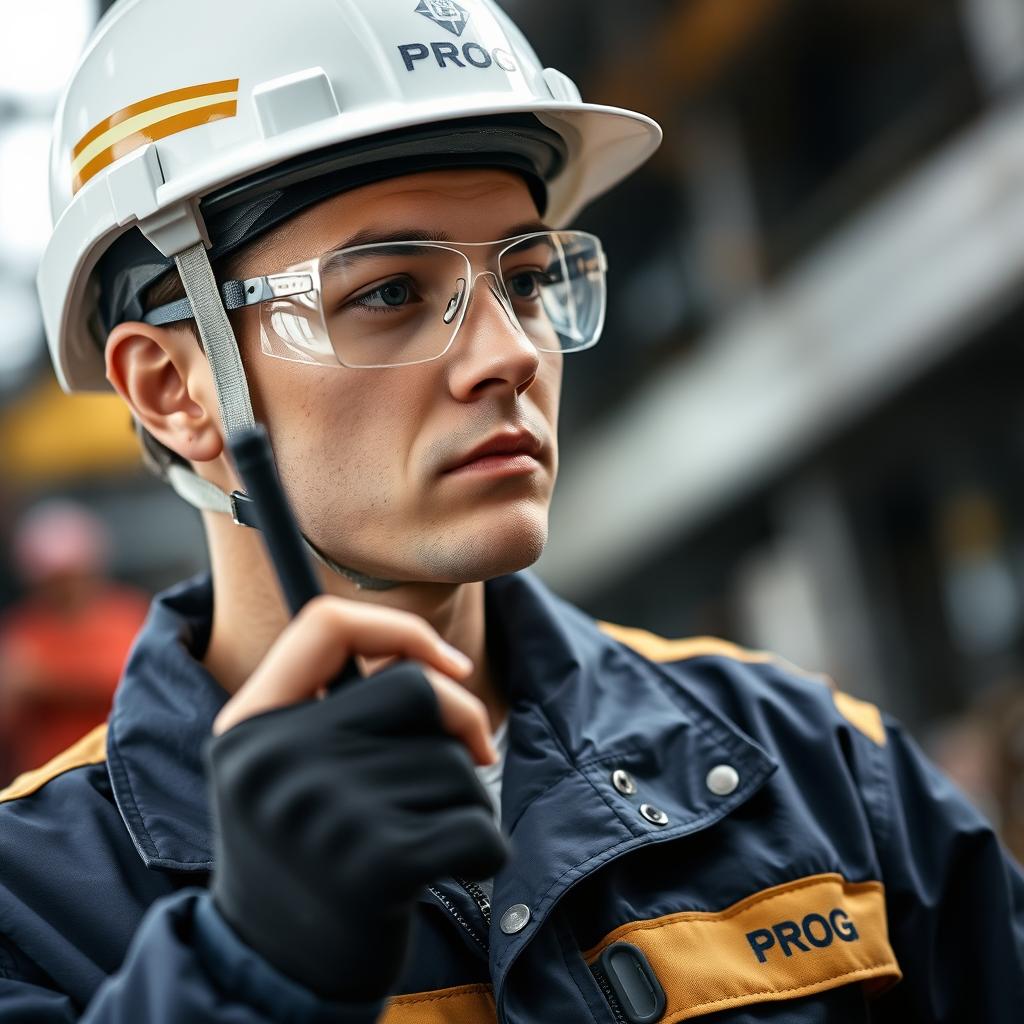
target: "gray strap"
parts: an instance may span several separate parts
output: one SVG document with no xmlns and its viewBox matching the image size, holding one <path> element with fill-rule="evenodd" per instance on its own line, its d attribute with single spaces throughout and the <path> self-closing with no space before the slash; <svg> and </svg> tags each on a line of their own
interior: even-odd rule
<svg viewBox="0 0 1024 1024">
<path fill-rule="evenodd" d="M 200 332 L 206 354 L 212 370 L 225 434 L 230 437 L 240 430 L 255 425 L 248 388 L 236 340 L 221 298 L 205 247 L 200 243 L 174 257 Z M 245 525 L 232 498 L 215 485 L 182 466 L 174 465 L 167 470 L 168 479 L 175 491 L 194 508 L 231 515 L 235 522 Z M 303 538 L 308 549 L 321 564 L 348 579 L 362 589 L 381 591 L 395 588 L 399 583 L 376 579 L 338 565 Z"/>
<path fill-rule="evenodd" d="M 258 520 L 253 500 L 241 492 L 236 492 L 229 496 L 218 487 L 176 462 L 167 468 L 165 477 L 177 494 L 196 509 L 216 512 L 230 515 L 237 525 L 258 529 Z"/>
<path fill-rule="evenodd" d="M 193 309 L 191 301 L 186 297 L 155 308 L 146 313 L 142 318 L 145 323 L 155 326 L 163 326 L 193 318 Z M 238 309 L 248 304 L 244 281 L 232 280 L 224 283 L 219 290 L 225 310 Z"/>
<path fill-rule="evenodd" d="M 354 570 L 341 566 L 316 548 L 304 535 L 303 540 L 307 549 L 319 563 L 329 570 L 346 578 L 356 585 L 358 589 L 379 592 L 389 591 L 402 585 L 398 582 L 379 579 L 365 575 Z"/>
<path fill-rule="evenodd" d="M 232 515 L 232 506 L 230 497 L 218 487 L 180 464 L 174 463 L 166 467 L 166 478 L 176 493 L 191 506 L 199 510 L 212 511 Z"/>
<path fill-rule="evenodd" d="M 221 298 L 205 247 L 199 243 L 174 257 L 193 310 L 206 354 L 212 369 L 224 431 L 229 438 L 240 430 L 254 426 L 254 419 L 246 380 L 236 340 Z"/>
<path fill-rule="evenodd" d="M 239 518 L 239 511 L 231 497 L 214 484 L 204 479 L 182 465 L 172 464 L 166 471 L 168 481 L 177 494 L 190 505 L 199 510 L 211 511 L 230 515 L 239 525 L 254 525 Z M 317 561 L 333 572 L 346 578 L 360 589 L 379 592 L 390 590 L 398 586 L 397 582 L 377 579 L 339 565 L 317 549 L 308 539 L 302 537 L 307 549 Z"/>
</svg>

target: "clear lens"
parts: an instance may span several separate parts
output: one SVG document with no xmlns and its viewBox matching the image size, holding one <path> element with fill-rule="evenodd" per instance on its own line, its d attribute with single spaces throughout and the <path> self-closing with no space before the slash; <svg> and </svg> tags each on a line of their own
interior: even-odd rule
<svg viewBox="0 0 1024 1024">
<path fill-rule="evenodd" d="M 501 273 L 510 302 L 524 331 L 541 351 L 574 351 L 592 346 L 600 337 L 606 309 L 605 260 L 598 238 L 581 232 L 552 232 L 527 236 L 508 247 L 500 256 Z"/>
<path fill-rule="evenodd" d="M 407 364 L 436 358 L 448 348 L 456 329 L 457 320 L 471 268 L 465 257 L 457 251 L 421 244 L 394 244 L 339 252 L 322 259 L 322 299 L 326 326 L 340 363 L 354 367 Z"/>
<path fill-rule="evenodd" d="M 604 258 L 597 238 L 578 232 L 546 232 L 500 243 L 456 244 L 401 242 L 342 249 L 264 280 L 273 297 L 260 303 L 263 351 L 280 358 L 318 364 L 366 368 L 413 364 L 438 358 L 450 347 L 465 317 L 473 282 L 483 276 L 500 280 L 505 306 L 526 336 L 542 351 L 573 351 L 595 344 L 603 325 L 605 306 Z"/>
</svg>

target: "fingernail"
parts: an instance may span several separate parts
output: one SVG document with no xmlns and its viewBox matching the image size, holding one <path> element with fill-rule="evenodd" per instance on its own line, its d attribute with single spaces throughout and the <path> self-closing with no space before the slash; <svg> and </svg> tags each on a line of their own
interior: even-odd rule
<svg viewBox="0 0 1024 1024">
<path fill-rule="evenodd" d="M 443 646 L 446 650 L 453 660 L 457 662 L 465 668 L 469 672 L 474 667 L 471 659 L 461 651 L 447 643 L 442 641 Z"/>
</svg>

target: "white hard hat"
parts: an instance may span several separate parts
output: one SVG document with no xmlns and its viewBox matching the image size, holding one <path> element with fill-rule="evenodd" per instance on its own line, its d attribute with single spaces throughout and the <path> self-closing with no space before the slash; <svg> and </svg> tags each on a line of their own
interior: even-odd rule
<svg viewBox="0 0 1024 1024">
<path fill-rule="evenodd" d="M 39 268 L 38 285 L 51 356 L 60 382 L 67 391 L 107 389 L 102 348 L 112 309 L 138 313 L 137 294 L 199 243 L 222 255 L 265 213 L 267 190 L 345 171 L 349 188 L 372 178 L 352 177 L 352 169 L 376 164 L 378 178 L 425 168 L 447 155 L 464 165 L 499 164 L 522 168 L 544 183 L 548 219 L 557 227 L 642 164 L 656 150 L 662 135 L 656 123 L 639 113 L 584 103 L 570 78 L 541 64 L 525 38 L 492 0 L 196 0 L 122 0 L 103 18 L 67 87 L 56 117 L 49 182 L 55 227 Z M 147 274 L 134 273 L 130 253 L 100 285 L 101 261 L 129 233 L 149 251 Z M 211 230 L 214 216 L 226 207 L 234 211 L 226 241 Z M 313 186 L 304 203 L 325 195 Z"/>
<path fill-rule="evenodd" d="M 548 221 L 557 227 L 641 165 L 661 143 L 658 124 L 638 113 L 584 103 L 571 79 L 542 65 L 522 34 L 492 0 L 137 0 L 120 0 L 101 21 L 68 85 L 57 113 L 50 169 L 51 202 L 55 225 L 37 277 L 48 343 L 58 378 L 66 391 L 107 389 L 103 351 L 105 334 L 117 323 L 142 317 L 142 296 L 171 268 L 177 267 L 210 364 L 226 438 L 236 437 L 255 422 L 244 369 L 211 262 L 314 202 L 360 184 L 438 167 L 499 166 L 522 173 Z M 163 471 L 179 495 L 198 508 L 231 515 L 239 525 L 256 525 L 245 494 L 227 494 L 183 464 L 172 462 Z M 395 585 L 341 567 L 310 545 L 321 562 L 365 588 L 385 589 Z"/>
</svg>

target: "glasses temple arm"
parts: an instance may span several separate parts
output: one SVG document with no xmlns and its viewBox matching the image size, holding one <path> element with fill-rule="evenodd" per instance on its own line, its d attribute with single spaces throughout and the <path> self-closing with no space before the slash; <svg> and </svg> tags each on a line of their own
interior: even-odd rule
<svg viewBox="0 0 1024 1024">
<path fill-rule="evenodd" d="M 314 284 L 310 274 L 285 274 L 240 280 L 230 280 L 221 285 L 220 294 L 227 312 L 273 299 L 307 292 L 313 289 Z M 183 298 L 152 309 L 143 316 L 143 322 L 153 326 L 162 326 L 191 319 L 194 315 L 190 300 Z"/>
</svg>

